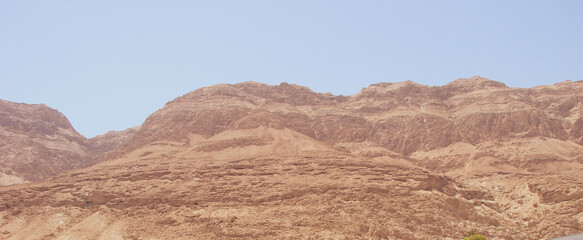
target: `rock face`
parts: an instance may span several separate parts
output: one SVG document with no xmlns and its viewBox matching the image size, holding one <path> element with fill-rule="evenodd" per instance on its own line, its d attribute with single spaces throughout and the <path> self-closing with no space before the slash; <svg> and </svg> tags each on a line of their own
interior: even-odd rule
<svg viewBox="0 0 583 240">
<path fill-rule="evenodd" d="M 232 85 L 216 85 L 194 91 L 176 99 L 149 117 L 138 130 L 130 130 L 121 137 L 113 133 L 92 139 L 93 152 L 102 154 L 113 149 L 106 160 L 86 169 L 76 170 L 44 182 L 0 188 L 0 235 L 7 239 L 35 238 L 90 239 L 392 239 L 460 239 L 468 231 L 475 230 L 493 239 L 545 239 L 583 232 L 583 107 L 583 82 L 567 82 L 527 89 L 509 88 L 502 83 L 479 77 L 460 79 L 441 87 L 431 87 L 409 82 L 375 84 L 350 97 L 316 93 L 304 87 L 284 83 L 278 86 L 249 82 Z"/>
</svg>

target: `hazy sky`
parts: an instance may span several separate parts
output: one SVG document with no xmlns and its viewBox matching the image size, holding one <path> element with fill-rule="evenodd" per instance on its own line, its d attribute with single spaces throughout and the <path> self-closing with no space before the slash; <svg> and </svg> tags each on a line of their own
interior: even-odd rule
<svg viewBox="0 0 583 240">
<path fill-rule="evenodd" d="M 527 87 L 583 78 L 583 1 L 494 1 L 490 0 L 474 1 L 342 1 L 336 0 L 296 1 L 142 1 L 26 1 L 0 0 L 0 98 L 16 102 L 43 103 L 64 113 L 79 132 L 88 137 L 141 124 L 152 113 L 169 101 L 190 91 L 217 83 L 234 83 L 252 80 L 272 84 L 287 82 L 306 86 L 318 92 L 351 95 L 372 83 L 410 80 L 427 85 L 443 85 L 458 78 L 478 75 L 503 82 L 512 87 Z"/>
</svg>

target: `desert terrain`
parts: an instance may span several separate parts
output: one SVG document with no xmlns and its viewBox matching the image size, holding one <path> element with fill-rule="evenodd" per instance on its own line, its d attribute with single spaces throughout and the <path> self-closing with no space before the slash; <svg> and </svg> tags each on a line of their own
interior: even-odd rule
<svg viewBox="0 0 583 240">
<path fill-rule="evenodd" d="M 530 88 L 509 88 L 503 83 L 477 76 L 456 80 L 444 86 L 427 86 L 411 82 L 373 84 L 350 96 L 317 93 L 305 87 L 285 83 L 275 86 L 254 82 L 215 85 L 193 91 L 170 102 L 147 118 L 141 126 L 88 139 L 76 132 L 64 115 L 46 106 L 0 101 L 0 175 L 0 239 L 462 239 L 465 233 L 473 229 L 491 239 L 548 239 L 583 232 L 583 82 L 566 82 Z"/>
</svg>

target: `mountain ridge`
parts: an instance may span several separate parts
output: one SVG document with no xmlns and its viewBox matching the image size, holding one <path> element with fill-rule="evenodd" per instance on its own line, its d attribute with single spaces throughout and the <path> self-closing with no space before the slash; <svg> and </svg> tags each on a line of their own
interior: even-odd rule
<svg viewBox="0 0 583 240">
<path fill-rule="evenodd" d="M 70 171 L 45 181 L 0 188 L 0 236 L 9 239 L 31 238 L 141 239 L 225 239 L 242 238 L 291 239 L 413 239 L 426 238 L 457 239 L 470 230 L 477 230 L 492 239 L 544 239 L 583 232 L 583 183 L 579 180 L 583 169 L 583 102 L 583 82 L 565 82 L 525 89 L 508 87 L 502 83 L 477 76 L 469 79 L 459 79 L 443 86 L 427 86 L 410 82 L 373 84 L 350 96 L 337 96 L 327 93 L 317 93 L 305 87 L 285 83 L 275 86 L 254 82 L 215 85 L 193 91 L 175 99 L 148 117 L 138 129 L 128 129 L 126 133 L 109 133 L 93 140 L 103 158 L 93 166 Z"/>
<path fill-rule="evenodd" d="M 286 126 L 321 141 L 328 141 L 325 136 L 317 133 L 328 131 L 313 126 L 325 121 L 326 115 L 317 117 L 311 109 L 307 115 L 297 109 L 308 105 L 321 107 L 320 111 L 326 111 L 326 106 L 339 105 L 337 109 L 330 110 L 339 118 L 352 119 L 365 125 L 377 125 L 375 131 L 379 131 L 383 129 L 380 122 L 368 121 L 377 112 L 393 112 L 395 117 L 407 118 L 406 114 L 398 114 L 402 112 L 419 112 L 441 124 L 454 124 L 466 129 L 475 127 L 478 123 L 471 120 L 472 114 L 482 114 L 481 118 L 490 118 L 495 125 L 498 120 L 502 125 L 506 121 L 519 122 L 517 118 L 532 119 L 537 122 L 530 127 L 525 126 L 521 128 L 529 128 L 537 134 L 564 139 L 569 138 L 579 143 L 580 134 L 576 131 L 581 126 L 579 113 L 572 116 L 575 129 L 570 131 L 558 127 L 557 116 L 548 117 L 542 104 L 547 104 L 531 97 L 533 90 L 525 89 L 507 88 L 504 84 L 479 77 L 464 80 L 457 80 L 441 87 L 430 87 L 409 82 L 373 85 L 352 96 L 338 96 L 316 93 L 306 88 L 296 87 L 283 83 L 278 86 L 262 85 L 243 83 L 232 85 L 216 85 L 191 92 L 170 102 L 160 110 L 163 114 L 171 114 L 173 119 L 166 119 L 155 124 L 152 130 L 166 123 L 168 128 L 150 134 L 143 131 L 137 133 L 138 138 L 154 139 L 170 135 L 174 138 L 185 137 L 181 130 L 172 130 L 173 120 L 179 122 L 183 119 L 196 119 L 191 124 L 192 130 L 205 135 L 213 135 L 229 127 L 228 125 L 261 109 L 267 109 L 268 114 L 277 118 L 295 117 L 311 122 L 310 126 L 298 124 Z M 470 82 L 476 81 L 481 84 L 496 86 L 485 96 L 482 89 L 469 96 L 464 88 L 458 90 L 460 81 L 464 82 L 461 86 L 466 86 Z M 453 133 L 449 138 L 473 142 L 480 141 L 477 137 L 462 133 Z M 396 151 L 406 155 L 414 151 L 419 147 L 395 146 L 388 146 L 389 150 Z M 481 106 L 463 106 L 461 101 L 468 98 L 479 98 L 473 102 L 482 102 Z M 145 121 L 144 125 L 154 124 L 158 115 L 156 111 Z M 564 109 L 557 109 L 557 113 L 565 115 L 572 107 L 568 103 L 562 105 Z M 503 135 L 507 135 L 506 131 L 483 134 L 483 136 L 499 137 Z M 499 108 L 506 102 L 515 101 L 513 109 Z M 203 119 L 209 116 L 217 116 L 209 113 L 222 111 L 220 119 Z M 182 106 L 188 104 L 190 109 L 172 109 L 172 106 Z M 213 126 L 204 126 L 204 122 L 213 122 Z M 197 113 L 206 112 L 196 117 L 193 109 L 197 109 Z M 212 101 L 216 98 L 223 98 L 221 103 Z M 580 89 L 582 84 L 570 83 Z M 428 121 L 421 119 L 410 119 L 414 121 Z M 455 105 L 462 105 L 458 110 Z M 381 135 L 376 138 L 387 138 Z M 472 109 L 480 109 L 479 113 Z M 366 133 L 371 136 L 376 133 Z M 382 85 L 382 92 L 378 91 Z M 458 95 L 451 95 L 452 91 Z M 553 88 L 549 86 L 543 89 Z M 576 101 L 570 101 L 573 105 Z M 229 102 L 224 99 L 233 100 Z"/>
</svg>

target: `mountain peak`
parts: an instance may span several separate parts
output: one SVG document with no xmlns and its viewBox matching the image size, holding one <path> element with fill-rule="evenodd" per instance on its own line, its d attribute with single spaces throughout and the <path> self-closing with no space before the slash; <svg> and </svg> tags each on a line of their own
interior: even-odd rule
<svg viewBox="0 0 583 240">
<path fill-rule="evenodd" d="M 488 88 L 509 88 L 505 84 L 501 82 L 495 81 L 479 76 L 475 76 L 470 78 L 460 78 L 456 80 L 445 85 L 444 87 L 454 89 L 460 90 L 465 92 L 468 91 L 473 91 L 480 90 Z"/>
<path fill-rule="evenodd" d="M 428 87 L 425 85 L 414 82 L 410 80 L 405 81 L 392 83 L 383 82 L 383 83 L 372 84 L 367 88 L 374 89 L 382 89 L 385 91 L 392 91 L 397 90 L 401 88 L 408 87 Z"/>
<path fill-rule="evenodd" d="M 51 177 L 69 170 L 88 166 L 94 163 L 93 159 L 88 155 L 87 141 L 84 137 L 75 131 L 69 121 L 62 113 L 43 104 L 26 104 L 0 100 L 0 167 L 0 186 L 30 181 L 37 181 Z"/>
</svg>

